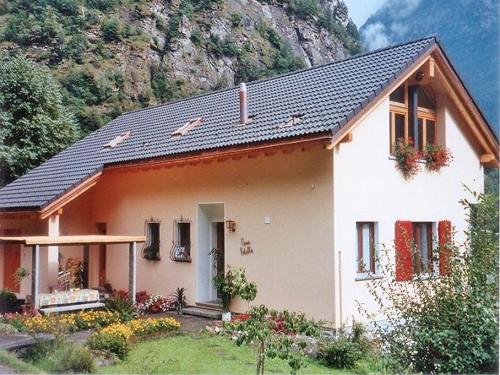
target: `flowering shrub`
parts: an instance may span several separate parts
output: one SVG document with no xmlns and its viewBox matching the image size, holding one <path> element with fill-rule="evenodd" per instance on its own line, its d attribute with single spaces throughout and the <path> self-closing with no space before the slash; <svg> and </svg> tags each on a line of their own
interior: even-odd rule
<svg viewBox="0 0 500 375">
<path fill-rule="evenodd" d="M 114 323 L 120 322 L 121 318 L 119 313 L 111 311 L 99 310 L 93 310 L 75 314 L 75 321 L 77 325 L 78 329 L 82 329 L 99 328 L 107 326 Z"/>
<path fill-rule="evenodd" d="M 428 144 L 425 148 L 423 155 L 424 160 L 427 162 L 426 169 L 430 171 L 439 171 L 442 167 L 446 167 L 453 160 L 453 156 L 448 148 L 442 148 L 437 145 Z"/>
<path fill-rule="evenodd" d="M 176 306 L 176 296 L 169 296 L 165 297 L 158 295 L 149 295 L 145 292 L 137 292 L 136 302 L 137 300 L 136 308 L 140 314 L 164 312 L 168 311 L 175 310 Z"/>
<path fill-rule="evenodd" d="M 413 147 L 413 142 L 410 138 L 407 143 L 403 138 L 399 138 L 394 144 L 394 155 L 396 158 L 397 163 L 396 165 L 397 167 L 403 175 L 405 179 L 410 179 L 416 175 L 420 169 L 418 162 L 422 157 L 421 153 Z"/>
<path fill-rule="evenodd" d="M 27 332 L 32 334 L 41 333 L 50 333 L 58 335 L 63 334 L 69 332 L 75 332 L 78 328 L 76 321 L 75 314 L 54 314 L 52 315 L 48 315 L 42 316 L 42 315 L 30 317 L 23 320 L 23 324 Z"/>
<path fill-rule="evenodd" d="M 296 335 L 315 337 L 319 335 L 319 329 L 316 323 L 306 319 L 305 314 L 290 312 L 285 310 L 280 312 L 268 309 L 265 305 L 260 305 L 250 310 L 248 319 L 234 321 L 225 325 L 233 340 L 239 347 L 243 344 L 251 344 L 257 346 L 257 374 L 264 372 L 264 363 L 266 358 L 278 358 L 286 360 L 292 371 L 292 373 L 296 373 L 304 364 L 306 345 L 305 340 L 296 340 Z"/>
<path fill-rule="evenodd" d="M 91 335 L 89 339 L 88 344 L 91 349 L 104 351 L 112 353 L 123 359 L 130 349 L 130 342 L 133 338 L 162 333 L 177 330 L 180 326 L 179 322 L 172 318 L 162 318 L 158 319 L 149 318 L 145 319 L 135 319 L 125 323 L 115 323 L 110 325 Z"/>
<path fill-rule="evenodd" d="M 106 333 L 100 332 L 91 335 L 87 342 L 88 347 L 93 350 L 96 350 L 114 354 L 120 359 L 124 359 L 127 355 L 130 350 L 130 344 L 128 340 L 125 335 L 120 332 L 108 332 Z"/>
<path fill-rule="evenodd" d="M 39 333 L 44 333 L 61 334 L 69 332 L 74 332 L 81 329 L 100 328 L 121 321 L 119 313 L 114 312 L 113 311 L 85 311 L 76 313 L 62 314 L 36 315 L 36 316 L 25 314 L 7 314 L 0 317 L 0 321 L 11 325 L 15 327 L 19 330 L 26 331 L 32 334 Z"/>
</svg>

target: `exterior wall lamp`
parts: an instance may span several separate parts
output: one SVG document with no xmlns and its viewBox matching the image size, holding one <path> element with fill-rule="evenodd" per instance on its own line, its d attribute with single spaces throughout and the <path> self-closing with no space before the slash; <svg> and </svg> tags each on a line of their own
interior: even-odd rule
<svg viewBox="0 0 500 375">
<path fill-rule="evenodd" d="M 236 222 L 232 220 L 227 220 L 225 221 L 226 227 L 229 232 L 235 232 L 236 228 Z"/>
</svg>

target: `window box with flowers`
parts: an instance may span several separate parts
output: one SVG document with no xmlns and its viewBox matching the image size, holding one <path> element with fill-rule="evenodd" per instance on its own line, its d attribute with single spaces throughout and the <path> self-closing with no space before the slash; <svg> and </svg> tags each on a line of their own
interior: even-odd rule
<svg viewBox="0 0 500 375">
<path fill-rule="evenodd" d="M 424 150 L 423 158 L 426 162 L 426 170 L 431 171 L 440 172 L 441 168 L 449 166 L 450 162 L 453 160 L 453 156 L 448 148 L 444 148 L 438 145 L 434 144 L 427 144 Z"/>
<path fill-rule="evenodd" d="M 414 148 L 412 140 L 405 141 L 402 137 L 394 142 L 394 156 L 396 160 L 396 166 L 400 171 L 403 175 L 405 179 L 411 179 L 417 174 L 420 169 L 419 161 L 421 160 L 422 156 L 420 152 Z"/>
</svg>

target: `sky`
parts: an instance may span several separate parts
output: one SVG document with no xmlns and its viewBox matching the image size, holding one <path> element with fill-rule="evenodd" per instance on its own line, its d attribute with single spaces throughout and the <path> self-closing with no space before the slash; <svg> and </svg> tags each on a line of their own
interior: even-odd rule
<svg viewBox="0 0 500 375">
<path fill-rule="evenodd" d="M 347 5 L 350 17 L 351 17 L 358 28 L 359 29 L 371 15 L 375 13 L 387 0 L 344 0 L 344 3 Z"/>
</svg>

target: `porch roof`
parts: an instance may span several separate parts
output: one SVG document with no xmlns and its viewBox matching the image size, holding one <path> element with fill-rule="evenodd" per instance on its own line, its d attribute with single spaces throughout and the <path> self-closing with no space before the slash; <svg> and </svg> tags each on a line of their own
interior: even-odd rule
<svg viewBox="0 0 500 375">
<path fill-rule="evenodd" d="M 27 236 L 5 237 L 0 237 L 0 243 L 16 243 L 23 244 L 28 246 L 33 245 L 71 245 L 106 244 L 124 244 L 136 242 L 137 243 L 142 243 L 146 241 L 146 236 L 130 236 L 108 235 L 78 235 L 76 236 Z"/>
</svg>

